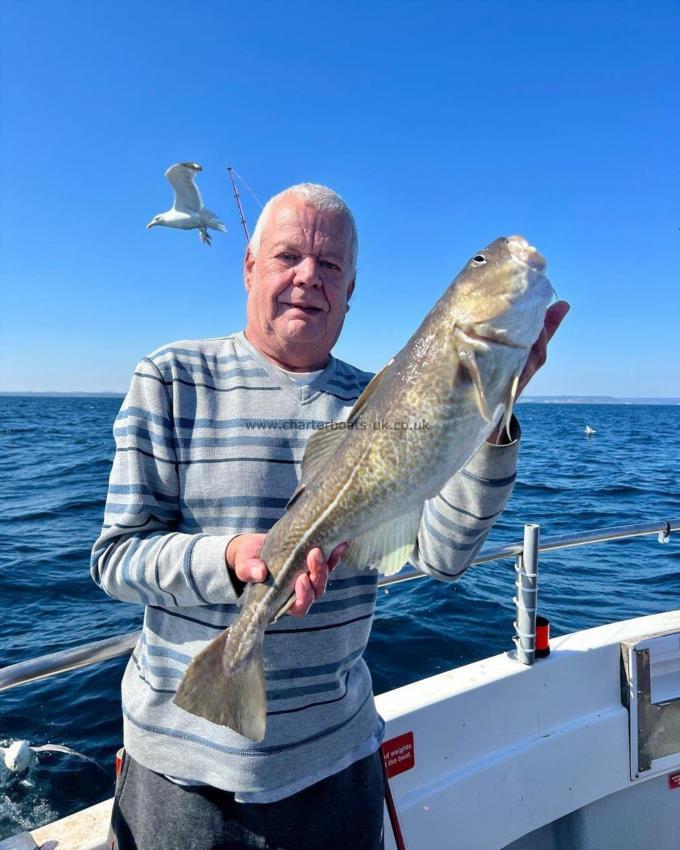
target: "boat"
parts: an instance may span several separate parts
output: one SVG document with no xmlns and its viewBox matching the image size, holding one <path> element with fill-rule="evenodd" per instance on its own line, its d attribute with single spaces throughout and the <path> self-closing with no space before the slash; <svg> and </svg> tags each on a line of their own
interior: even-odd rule
<svg viewBox="0 0 680 850">
<path fill-rule="evenodd" d="M 386 808 L 386 850 L 611 850 L 676 850 L 680 845 L 680 609 L 604 625 L 551 639 L 549 649 L 536 638 L 539 553 L 652 534 L 665 544 L 680 527 L 679 519 L 596 530 L 583 534 L 541 539 L 539 526 L 527 525 L 521 542 L 482 552 L 473 564 L 515 558 L 516 592 L 515 649 L 378 695 L 376 704 L 387 725 L 383 754 L 391 790 Z M 111 799 L 43 827 L 0 841 L 0 850 L 105 850 Z M 131 633 L 0 669 L 0 690 L 130 653 L 139 635 Z M 414 569 L 380 580 L 383 585 L 422 578 Z"/>
</svg>

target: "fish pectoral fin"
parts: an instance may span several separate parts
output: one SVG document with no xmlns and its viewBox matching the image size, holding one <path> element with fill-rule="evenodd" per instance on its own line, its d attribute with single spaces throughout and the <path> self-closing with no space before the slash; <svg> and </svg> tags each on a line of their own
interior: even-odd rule
<svg viewBox="0 0 680 850">
<path fill-rule="evenodd" d="M 400 515 L 354 538 L 350 543 L 346 553 L 342 559 L 344 563 L 358 570 L 373 567 L 385 575 L 396 574 L 405 565 L 415 546 L 422 513 L 423 504 L 408 513 Z"/>
<path fill-rule="evenodd" d="M 478 410 L 483 419 L 489 423 L 493 420 L 489 410 L 481 374 L 477 362 L 474 350 L 470 348 L 459 345 L 457 351 L 461 366 L 466 370 L 472 382 L 475 392 Z"/>
<path fill-rule="evenodd" d="M 229 675 L 224 674 L 223 654 L 228 634 L 226 630 L 195 657 L 184 675 L 173 701 L 178 706 L 186 711 L 204 718 L 215 724 L 226 726 L 256 743 L 264 738 L 266 728 L 267 701 L 260 645 L 255 649 L 241 668 Z"/>
<path fill-rule="evenodd" d="M 514 404 L 516 399 L 520 375 L 519 374 L 514 377 L 509 386 L 505 399 L 503 423 L 508 439 L 511 440 L 511 422 Z"/>
</svg>

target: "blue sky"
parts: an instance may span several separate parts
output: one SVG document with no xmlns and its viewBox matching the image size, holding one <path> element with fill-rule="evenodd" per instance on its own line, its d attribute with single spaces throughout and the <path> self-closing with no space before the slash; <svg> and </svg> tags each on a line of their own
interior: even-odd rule
<svg viewBox="0 0 680 850">
<path fill-rule="evenodd" d="M 500 234 L 521 233 L 543 250 L 557 294 L 573 303 L 571 312 L 553 344 L 549 362 L 527 394 L 680 395 L 678 309 L 680 237 L 679 67 L 680 5 L 676 2 L 251 2 L 83 2 L 2 0 L 2 149 L 0 157 L 2 216 L 1 389 L 123 391 L 138 358 L 172 339 L 219 336 L 243 327 L 245 299 L 240 275 L 244 243 L 225 169 L 231 163 L 263 200 L 287 185 L 306 180 L 329 184 L 343 195 L 357 214 L 361 246 L 357 291 L 336 354 L 366 369 L 377 369 L 398 350 L 469 256 Z M 194 234 L 144 226 L 171 203 L 163 172 L 171 163 L 189 159 L 203 164 L 200 185 L 205 199 L 230 228 L 205 249 Z M 253 223 L 259 207 L 244 191 L 247 218 Z"/>
</svg>

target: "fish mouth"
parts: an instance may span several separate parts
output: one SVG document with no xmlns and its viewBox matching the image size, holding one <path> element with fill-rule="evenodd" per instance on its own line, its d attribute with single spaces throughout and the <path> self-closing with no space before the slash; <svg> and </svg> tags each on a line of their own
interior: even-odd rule
<svg viewBox="0 0 680 850">
<path fill-rule="evenodd" d="M 547 268 L 547 263 L 545 259 L 534 246 L 530 245 L 526 239 L 518 234 L 507 238 L 507 242 L 508 248 L 513 258 L 535 270 L 541 272 Z"/>
</svg>

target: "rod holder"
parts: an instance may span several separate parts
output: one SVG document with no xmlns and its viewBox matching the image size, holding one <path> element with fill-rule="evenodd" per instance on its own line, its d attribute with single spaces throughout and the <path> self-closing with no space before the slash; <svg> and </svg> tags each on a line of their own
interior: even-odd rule
<svg viewBox="0 0 680 850">
<path fill-rule="evenodd" d="M 522 552 L 518 555 L 515 568 L 516 576 L 516 593 L 514 600 L 516 607 L 516 617 L 514 622 L 515 634 L 513 638 L 515 645 L 515 657 L 519 662 L 531 666 L 535 660 L 535 644 L 538 568 L 538 561 L 540 526 L 535 524 L 525 524 Z"/>
</svg>

